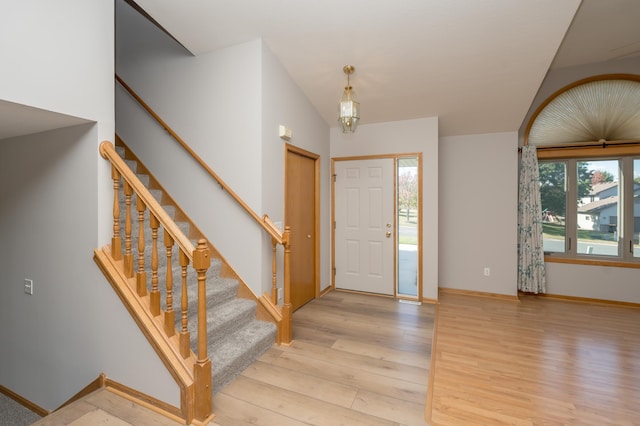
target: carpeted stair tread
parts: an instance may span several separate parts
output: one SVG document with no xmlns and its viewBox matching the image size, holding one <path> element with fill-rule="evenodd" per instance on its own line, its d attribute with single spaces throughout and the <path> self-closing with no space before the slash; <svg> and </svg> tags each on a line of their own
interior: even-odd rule
<svg viewBox="0 0 640 426">
<path fill-rule="evenodd" d="M 137 170 L 137 161 L 133 160 L 126 159 L 124 160 L 128 167 L 135 173 Z"/>
<path fill-rule="evenodd" d="M 212 308 L 237 296 L 238 283 L 235 279 L 215 276 L 207 278 L 206 282 L 207 302 L 207 307 Z M 181 278 L 179 274 L 173 273 L 173 291 L 174 309 L 180 306 L 182 287 Z M 192 279 L 187 279 L 187 295 L 189 304 L 195 307 L 195 301 L 197 300 L 198 286 L 194 273 Z M 158 276 L 162 283 L 159 287 L 163 309 L 166 296 L 166 287 L 163 283 L 165 282 L 166 271 L 159 271 Z M 151 290 L 150 281 L 150 277 L 148 277 L 149 291 Z"/>
<path fill-rule="evenodd" d="M 218 340 L 210 345 L 209 355 L 212 363 L 212 375 L 213 393 L 217 392 L 239 374 L 272 346 L 276 335 L 276 328 L 273 323 L 254 320 L 237 331 Z"/>
<path fill-rule="evenodd" d="M 207 280 L 207 285 L 206 289 L 207 293 L 206 304 L 208 310 L 213 309 L 237 296 L 237 292 L 238 284 L 237 280 L 229 278 L 213 277 Z M 198 291 L 197 286 L 197 282 L 190 281 L 187 290 L 190 316 L 195 315 L 195 311 Z M 181 299 L 181 284 L 174 287 L 174 309 L 180 306 L 179 303 Z M 164 293 L 163 289 L 160 294 Z M 160 296 L 164 299 L 164 295 Z"/>
<path fill-rule="evenodd" d="M 139 223 L 138 220 L 137 212 L 132 204 L 131 215 L 131 228 L 132 248 L 133 252 L 137 254 L 138 234 Z M 147 209 L 144 213 L 144 218 L 145 222 L 144 231 L 145 249 L 152 249 L 152 244 L 153 236 L 148 224 L 149 211 Z M 123 243 L 122 247 L 124 251 L 126 215 L 124 208 L 124 204 L 122 204 L 122 209 L 119 222 L 120 228 L 120 233 Z M 158 248 L 159 252 L 162 251 L 162 255 L 166 257 L 164 242 L 164 230 L 161 224 L 158 230 Z M 175 223 L 181 232 L 188 237 L 190 232 L 190 225 L 188 222 L 180 221 L 175 222 Z M 191 240 L 192 245 L 197 246 L 197 241 Z M 177 246 L 174 244 L 174 256 L 176 252 Z M 168 206 L 163 206 L 166 212 Z"/>
<path fill-rule="evenodd" d="M 234 298 L 218 305 L 212 309 L 209 309 L 207 317 L 208 342 L 211 346 L 216 341 L 236 331 L 251 321 L 255 319 L 256 305 L 253 301 L 240 298 Z"/>
<path fill-rule="evenodd" d="M 212 300 L 213 303 L 206 305 L 213 307 L 218 304 L 223 303 L 236 297 L 239 285 L 238 281 L 232 278 L 216 277 L 211 278 L 211 284 L 208 279 L 207 286 L 207 298 Z"/>
<path fill-rule="evenodd" d="M 137 176 L 144 186 L 148 188 L 149 187 L 150 179 L 149 175 L 143 174 L 137 174 Z"/>
<path fill-rule="evenodd" d="M 161 203 L 163 194 L 162 190 L 158 189 L 149 189 L 149 191 L 153 197 L 157 201 Z M 140 175 L 136 175 L 139 177 L 140 177 Z"/>
</svg>

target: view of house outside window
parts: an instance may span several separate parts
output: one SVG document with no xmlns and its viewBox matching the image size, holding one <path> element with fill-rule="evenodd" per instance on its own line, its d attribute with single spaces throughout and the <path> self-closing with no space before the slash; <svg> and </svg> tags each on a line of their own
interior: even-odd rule
<svg viewBox="0 0 640 426">
<path fill-rule="evenodd" d="M 577 254 L 590 254 L 606 256 L 619 256 L 618 233 L 618 224 L 620 217 L 619 160 L 600 160 L 596 161 L 577 161 L 578 192 L 577 197 Z"/>
<path fill-rule="evenodd" d="M 640 232 L 640 158 L 628 158 L 585 160 L 576 159 L 541 161 L 539 166 L 542 209 L 544 251 L 549 254 L 560 253 L 569 256 L 586 256 L 613 257 L 624 260 L 631 260 L 640 257 L 640 246 L 638 236 Z M 625 206 L 625 199 L 633 198 L 632 202 Z M 633 179 L 624 180 L 624 176 L 633 176 Z M 567 204 L 568 199 L 577 201 Z"/>
</svg>

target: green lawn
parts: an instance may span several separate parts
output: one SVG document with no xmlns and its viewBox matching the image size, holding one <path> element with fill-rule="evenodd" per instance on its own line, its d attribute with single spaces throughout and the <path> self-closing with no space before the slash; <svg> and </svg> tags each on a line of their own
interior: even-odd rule
<svg viewBox="0 0 640 426">
<path fill-rule="evenodd" d="M 398 216 L 398 221 L 400 226 L 417 226 L 417 216 L 415 211 L 411 211 L 410 214 L 409 220 L 407 220 L 405 212 L 403 210 Z M 413 237 L 405 236 L 400 235 L 398 239 L 398 243 L 401 244 L 417 245 L 418 241 L 417 237 Z"/>
<path fill-rule="evenodd" d="M 418 240 L 417 237 L 414 237 L 400 236 L 398 243 L 401 244 L 417 245 L 418 244 Z"/>
<path fill-rule="evenodd" d="M 555 237 L 565 237 L 565 224 L 546 223 L 542 223 L 543 231 L 543 236 L 552 238 Z M 611 234 L 604 232 L 589 230 L 578 229 L 577 236 L 579 240 L 604 240 L 611 239 Z"/>
</svg>

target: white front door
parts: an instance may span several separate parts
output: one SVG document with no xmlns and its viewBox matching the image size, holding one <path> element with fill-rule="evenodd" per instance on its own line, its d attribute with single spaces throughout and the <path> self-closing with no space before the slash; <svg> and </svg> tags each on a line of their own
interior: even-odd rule
<svg viewBox="0 0 640 426">
<path fill-rule="evenodd" d="M 395 252 L 394 217 L 394 160 L 390 158 L 338 161 L 334 163 L 335 181 L 334 191 L 335 209 L 335 288 L 390 295 L 394 295 L 395 283 L 394 256 Z"/>
</svg>

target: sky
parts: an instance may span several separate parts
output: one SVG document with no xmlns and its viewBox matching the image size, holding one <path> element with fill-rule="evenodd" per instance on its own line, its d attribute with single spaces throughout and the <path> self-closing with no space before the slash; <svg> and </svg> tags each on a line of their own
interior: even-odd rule
<svg viewBox="0 0 640 426">
<path fill-rule="evenodd" d="M 619 175 L 618 166 L 618 160 L 604 160 L 602 161 L 596 161 L 588 163 L 588 169 L 594 171 L 598 170 L 605 171 L 609 172 L 614 177 L 614 181 L 618 181 L 618 173 Z M 635 173 L 637 178 L 638 171 L 634 171 L 634 175 Z"/>
</svg>

